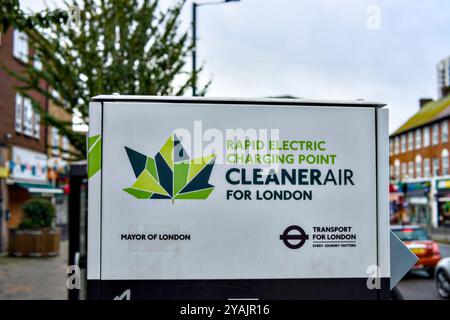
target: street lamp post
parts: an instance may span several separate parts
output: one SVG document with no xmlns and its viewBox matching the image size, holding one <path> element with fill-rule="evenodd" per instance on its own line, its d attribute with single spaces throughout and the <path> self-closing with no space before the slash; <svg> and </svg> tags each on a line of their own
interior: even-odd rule
<svg viewBox="0 0 450 320">
<path fill-rule="evenodd" d="M 196 42 L 196 18 L 197 14 L 196 13 L 198 7 L 200 6 L 221 4 L 231 2 L 237 2 L 241 0 L 221 0 L 223 1 L 206 2 L 202 3 L 198 3 L 194 1 L 192 3 L 192 42 L 193 46 L 192 53 L 192 70 L 193 74 L 192 89 L 192 95 L 195 96 L 197 95 L 197 76 L 196 55 L 197 51 Z"/>
</svg>

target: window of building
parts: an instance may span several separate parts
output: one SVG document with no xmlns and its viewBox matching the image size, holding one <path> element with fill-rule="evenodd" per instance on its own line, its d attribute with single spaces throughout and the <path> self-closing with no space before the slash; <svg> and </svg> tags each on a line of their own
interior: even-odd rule
<svg viewBox="0 0 450 320">
<path fill-rule="evenodd" d="M 16 92 L 15 111 L 15 130 L 20 133 L 22 132 L 23 109 L 23 97 L 21 94 L 17 93 Z"/>
<path fill-rule="evenodd" d="M 57 155 L 59 155 L 60 147 L 60 139 L 59 130 L 56 128 L 52 127 L 51 136 L 52 146 L 52 154 L 56 156 Z"/>
<path fill-rule="evenodd" d="M 399 137 L 397 137 L 399 136 L 395 137 L 394 144 L 394 153 L 395 155 L 399 154 Z"/>
<path fill-rule="evenodd" d="M 409 131 L 411 132 L 408 132 L 408 151 L 410 151 L 414 150 L 414 136 L 413 131 Z"/>
<path fill-rule="evenodd" d="M 40 125 L 41 119 L 40 114 L 34 111 L 31 98 L 25 97 L 20 94 L 21 93 L 16 93 L 15 110 L 15 128 L 16 132 L 25 134 L 25 135 L 39 139 L 40 139 Z"/>
<path fill-rule="evenodd" d="M 407 164 L 408 163 L 404 162 L 402 163 L 401 164 L 401 177 L 402 179 L 406 178 L 408 174 L 407 169 Z"/>
<path fill-rule="evenodd" d="M 395 177 L 398 181 L 400 178 L 400 162 L 397 158 L 394 162 L 394 171 Z"/>
<path fill-rule="evenodd" d="M 438 124 L 434 124 L 432 128 L 432 143 L 433 145 L 437 145 L 439 142 L 439 126 Z"/>
<path fill-rule="evenodd" d="M 433 158 L 433 176 L 439 176 L 439 159 L 437 158 Z"/>
<path fill-rule="evenodd" d="M 441 139 L 442 143 L 447 143 L 448 141 L 448 121 L 446 120 L 441 123 Z"/>
<path fill-rule="evenodd" d="M 423 128 L 423 145 L 424 147 L 428 147 L 430 144 L 430 130 L 428 126 L 427 126 Z"/>
<path fill-rule="evenodd" d="M 40 139 L 40 128 L 41 116 L 38 112 L 34 112 L 34 133 L 33 131 L 34 136 L 36 139 Z"/>
<path fill-rule="evenodd" d="M 16 30 L 14 30 L 13 35 L 13 56 L 18 59 L 26 63 L 28 62 L 28 36 L 23 32 Z"/>
<path fill-rule="evenodd" d="M 429 158 L 425 158 L 423 162 L 423 176 L 426 177 L 430 177 L 431 173 L 430 163 L 430 159 Z"/>
<path fill-rule="evenodd" d="M 449 153 L 447 149 L 443 149 L 441 154 L 442 168 L 442 175 L 449 175 Z"/>
<path fill-rule="evenodd" d="M 416 169 L 416 178 L 421 178 L 422 176 L 422 157 L 419 155 L 417 155 L 415 159 Z"/>
<path fill-rule="evenodd" d="M 61 97 L 59 93 L 59 92 L 54 89 L 52 89 L 51 92 L 52 97 L 54 97 L 56 99 L 60 99 Z"/>
<path fill-rule="evenodd" d="M 408 175 L 411 179 L 412 178 L 414 177 L 414 163 L 413 161 L 409 161 L 408 166 Z"/>
<path fill-rule="evenodd" d="M 69 139 L 65 136 L 63 136 L 62 141 L 63 158 L 68 158 L 69 156 Z"/>
<path fill-rule="evenodd" d="M 33 58 L 33 64 L 34 68 L 35 68 L 40 71 L 42 70 L 42 62 L 39 57 L 35 54 Z"/>
<path fill-rule="evenodd" d="M 420 129 L 416 129 L 415 134 L 415 149 L 417 150 L 421 148 L 422 146 L 422 136 L 421 131 Z"/>
<path fill-rule="evenodd" d="M 407 145 L 406 140 L 406 136 L 407 135 L 403 134 L 401 136 L 401 152 L 404 153 L 406 152 L 406 147 Z"/>
<path fill-rule="evenodd" d="M 24 134 L 29 136 L 33 136 L 33 119 L 34 115 L 31 99 L 26 97 L 24 98 L 23 99 L 23 132 Z"/>
</svg>

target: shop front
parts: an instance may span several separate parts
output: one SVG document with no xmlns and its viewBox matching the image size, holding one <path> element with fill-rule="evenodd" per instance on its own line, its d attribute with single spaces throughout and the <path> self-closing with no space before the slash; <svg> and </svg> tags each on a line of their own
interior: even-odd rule
<svg viewBox="0 0 450 320">
<path fill-rule="evenodd" d="M 436 195 L 438 215 L 438 227 L 450 227 L 450 179 L 443 179 L 441 180 L 437 180 L 436 183 L 437 194 Z"/>
<path fill-rule="evenodd" d="M 11 150 L 11 156 L 8 163 L 9 169 L 9 176 L 7 181 L 8 189 L 8 204 L 10 215 L 8 221 L 8 228 L 17 228 L 22 220 L 22 207 L 26 201 L 33 197 L 42 197 L 47 198 L 54 203 L 55 195 L 64 193 L 62 189 L 54 187 L 48 183 L 48 178 L 47 155 L 20 147 L 13 146 Z"/>
<path fill-rule="evenodd" d="M 399 183 L 395 183 L 391 182 L 389 186 L 390 221 L 391 224 L 398 224 L 404 221 L 406 213 L 405 212 L 405 201 L 403 189 L 403 184 Z"/>
<path fill-rule="evenodd" d="M 67 226 L 68 222 L 68 197 L 69 189 L 68 162 L 63 159 L 59 157 L 53 157 L 51 156 L 48 161 L 48 178 L 51 185 L 63 191 L 55 196 L 56 222 L 59 227 L 63 229 Z"/>
<path fill-rule="evenodd" d="M 416 224 L 426 226 L 430 226 L 432 223 L 432 212 L 430 199 L 431 183 L 430 181 L 423 181 L 421 182 L 414 182 L 406 184 L 406 193 L 405 200 L 406 198 L 407 217 L 403 222 L 412 224 Z"/>
</svg>

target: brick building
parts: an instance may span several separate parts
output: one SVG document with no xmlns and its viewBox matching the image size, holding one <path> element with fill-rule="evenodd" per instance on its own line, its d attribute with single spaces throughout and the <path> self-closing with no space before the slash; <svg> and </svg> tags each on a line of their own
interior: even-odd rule
<svg viewBox="0 0 450 320">
<path fill-rule="evenodd" d="M 444 97 L 436 101 L 429 99 L 421 99 L 419 110 L 390 136 L 390 170 L 391 180 L 395 181 L 403 197 L 400 201 L 404 201 L 405 213 L 401 218 L 404 222 L 436 227 L 446 225 L 450 226 L 450 180 L 449 157 L 450 146 L 449 137 L 450 115 L 450 96 L 448 92 Z"/>
<path fill-rule="evenodd" d="M 63 194 L 62 189 L 54 187 L 49 179 L 49 163 L 48 150 L 53 148 L 49 131 L 53 130 L 41 123 L 40 114 L 33 109 L 31 101 L 28 97 L 21 95 L 15 87 L 22 85 L 17 79 L 0 69 L 0 204 L 0 252 L 5 251 L 7 243 L 8 228 L 17 227 L 22 218 L 22 207 L 25 201 L 33 196 L 49 197 L 55 203 L 55 194 Z M 16 73 L 20 73 L 24 71 L 27 64 L 32 64 L 36 68 L 42 68 L 41 62 L 34 57 L 34 52 L 29 46 L 26 34 L 10 28 L 6 33 L 0 34 L 0 64 Z M 32 91 L 27 93 L 34 98 L 44 110 L 49 111 L 48 99 L 36 91 Z M 41 87 L 49 90 L 43 81 Z"/>
<path fill-rule="evenodd" d="M 1 96 L 0 103 L 0 141 L 4 140 L 8 134 L 8 144 L 17 145 L 38 152 L 45 153 L 46 148 L 45 129 L 40 123 L 39 115 L 33 111 L 30 100 L 20 95 L 15 88 L 21 84 L 19 81 L 2 70 L 0 70 L 0 92 Z M 32 53 L 28 48 L 26 35 L 15 30 L 10 29 L 7 33 L 0 35 L 0 64 L 5 66 L 17 73 L 21 73 L 25 68 L 25 64 L 31 62 Z M 31 92 L 30 94 L 45 110 L 46 104 L 46 99 L 40 94 L 36 92 Z M 45 88 L 45 83 L 40 84 Z M 39 61 L 34 64 L 38 65 Z"/>
</svg>

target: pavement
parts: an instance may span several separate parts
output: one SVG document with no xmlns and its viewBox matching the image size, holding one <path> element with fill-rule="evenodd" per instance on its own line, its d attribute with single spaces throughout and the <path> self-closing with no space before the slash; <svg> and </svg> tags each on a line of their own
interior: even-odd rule
<svg viewBox="0 0 450 320">
<path fill-rule="evenodd" d="M 67 277 L 66 271 L 68 252 L 68 241 L 61 241 L 60 255 L 56 257 L 36 258 L 30 258 L 12 257 L 6 256 L 0 257 L 0 300 L 62 300 L 67 299 L 66 279 Z"/>
<path fill-rule="evenodd" d="M 405 300 L 441 300 L 440 296 L 437 294 L 434 279 L 429 278 L 425 272 L 421 271 L 413 271 L 408 274 L 402 279 L 398 285 L 399 288 L 404 297 Z M 439 244 L 440 249 L 442 257 L 450 257 L 450 245 L 446 244 Z"/>
</svg>

